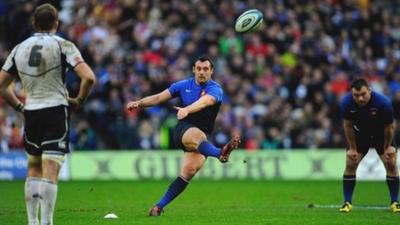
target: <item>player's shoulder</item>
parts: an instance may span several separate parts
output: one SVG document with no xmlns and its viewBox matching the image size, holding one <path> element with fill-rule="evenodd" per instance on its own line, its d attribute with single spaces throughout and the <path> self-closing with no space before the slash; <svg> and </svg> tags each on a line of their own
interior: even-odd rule
<svg viewBox="0 0 400 225">
<path fill-rule="evenodd" d="M 11 51 L 12 54 L 15 54 L 16 51 L 20 46 L 22 42 L 14 46 L 12 50 Z"/>
<path fill-rule="evenodd" d="M 190 79 L 183 79 L 185 80 L 180 80 L 173 82 L 170 86 L 169 90 L 174 92 L 180 90 L 182 90 L 191 86 Z"/>
<path fill-rule="evenodd" d="M 350 104 L 352 101 L 353 100 L 351 92 L 350 92 L 346 94 L 342 97 L 341 101 L 342 103 L 343 104 Z"/>
<path fill-rule="evenodd" d="M 12 53 L 15 55 L 16 55 L 18 51 L 18 53 L 23 52 L 20 54 L 27 54 L 24 52 L 31 51 L 31 46 L 36 44 L 36 37 L 32 35 L 19 43 L 12 49 Z"/>
<path fill-rule="evenodd" d="M 54 34 L 49 36 L 50 37 L 56 41 L 62 43 L 60 42 L 65 42 L 69 41 L 64 38 L 58 35 Z"/>
<path fill-rule="evenodd" d="M 179 85 L 185 85 L 189 84 L 193 82 L 193 79 L 191 78 L 187 78 L 189 79 L 185 79 L 174 82 L 174 84 Z"/>
<path fill-rule="evenodd" d="M 32 35 L 32 36 L 29 37 L 22 41 L 14 47 L 14 49 L 18 49 L 19 47 L 23 47 L 22 48 L 26 46 L 34 44 L 36 41 L 36 37 Z"/>
<path fill-rule="evenodd" d="M 372 91 L 372 98 L 375 104 L 383 106 L 387 106 L 391 105 L 391 102 L 388 97 L 384 95 L 374 91 Z"/>
<path fill-rule="evenodd" d="M 52 35 L 52 38 L 58 42 L 62 48 L 70 48 L 75 46 L 75 44 L 73 42 L 62 37 L 57 35 Z"/>
<path fill-rule="evenodd" d="M 221 85 L 217 82 L 215 80 L 211 79 L 207 84 L 207 86 L 222 89 Z"/>
<path fill-rule="evenodd" d="M 382 94 L 375 91 L 371 91 L 373 92 L 371 93 L 374 98 L 376 99 L 374 100 L 381 101 L 389 101 L 388 97 Z"/>
</svg>

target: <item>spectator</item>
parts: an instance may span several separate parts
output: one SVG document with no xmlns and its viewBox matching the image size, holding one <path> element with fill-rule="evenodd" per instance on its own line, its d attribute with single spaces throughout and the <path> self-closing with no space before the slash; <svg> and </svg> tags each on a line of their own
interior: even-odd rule
<svg viewBox="0 0 400 225">
<path fill-rule="evenodd" d="M 399 92 L 400 86 L 400 5 L 391 0 L 371 1 L 241 1 L 237 0 L 207 1 L 151 1 L 115 0 L 71 1 L 63 0 L 60 4 L 61 25 L 59 33 L 74 41 L 82 52 L 87 62 L 94 68 L 98 81 L 84 109 L 74 116 L 72 130 L 75 149 L 152 149 L 176 147 L 169 136 L 173 128 L 174 102 L 168 103 L 158 108 L 128 113 L 122 107 L 128 99 L 156 93 L 190 73 L 192 59 L 206 52 L 215 62 L 215 79 L 225 87 L 224 106 L 216 122 L 217 126 L 213 139 L 218 143 L 223 143 L 232 132 L 239 131 L 246 139 L 241 147 L 252 149 L 336 148 L 345 146 L 337 107 L 342 95 L 349 90 L 349 81 L 360 76 L 367 78 L 373 89 L 386 95 L 393 100 L 395 111 L 400 108 Z M 25 15 L 30 14 L 34 5 L 28 1 L 22 4 L 11 2 L 0 8 L 0 27 L 14 32 L 0 32 L 0 63 L 4 62 L 10 48 L 28 35 L 32 29 Z M 10 109 L 0 102 L 0 137 L 2 149 L 17 147 L 21 119 Z M 264 25 L 260 31 L 247 34 L 238 34 L 233 31 L 235 17 L 249 8 L 256 8 L 264 12 Z M 68 87 L 72 96 L 79 89 L 76 81 L 67 76 Z M 20 87 L 16 86 L 19 97 L 23 98 L 24 94 Z M 400 142 L 399 129 L 395 138 Z"/>
</svg>

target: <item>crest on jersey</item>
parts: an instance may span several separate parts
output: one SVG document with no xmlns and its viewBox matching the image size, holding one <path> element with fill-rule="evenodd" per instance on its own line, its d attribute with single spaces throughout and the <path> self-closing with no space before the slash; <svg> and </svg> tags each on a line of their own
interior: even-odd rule
<svg viewBox="0 0 400 225">
<path fill-rule="evenodd" d="M 371 108 L 370 111 L 371 111 L 371 115 L 374 116 L 377 114 L 377 109 L 375 108 Z"/>
<path fill-rule="evenodd" d="M 204 96 L 206 93 L 204 90 L 202 91 L 201 92 L 200 96 Z"/>
</svg>

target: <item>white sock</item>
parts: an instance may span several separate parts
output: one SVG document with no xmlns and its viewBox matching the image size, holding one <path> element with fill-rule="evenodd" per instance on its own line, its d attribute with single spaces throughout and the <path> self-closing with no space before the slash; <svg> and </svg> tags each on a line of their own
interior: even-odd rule
<svg viewBox="0 0 400 225">
<path fill-rule="evenodd" d="M 28 177 L 26 178 L 25 187 L 25 202 L 27 210 L 28 222 L 29 225 L 39 225 L 38 215 L 39 201 L 40 199 L 39 190 L 41 182 L 41 178 L 32 177 Z"/>
<path fill-rule="evenodd" d="M 42 178 L 40 191 L 41 199 L 41 224 L 44 225 L 53 225 L 53 214 L 55 206 L 57 195 L 58 185 L 53 182 Z"/>
</svg>

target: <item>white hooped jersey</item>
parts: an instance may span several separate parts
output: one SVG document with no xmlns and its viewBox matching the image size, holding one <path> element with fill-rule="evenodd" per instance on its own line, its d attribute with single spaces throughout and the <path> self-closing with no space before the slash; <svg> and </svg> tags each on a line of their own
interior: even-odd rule
<svg viewBox="0 0 400 225">
<path fill-rule="evenodd" d="M 52 107 L 62 105 L 68 106 L 67 98 L 68 94 L 65 84 L 65 72 L 67 66 L 73 68 L 80 63 L 84 62 L 79 51 L 73 43 L 51 33 L 35 33 L 34 35 L 17 45 L 8 57 L 2 69 L 13 75 L 19 75 L 26 95 L 25 110 L 34 110 Z"/>
</svg>

